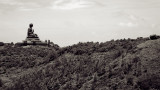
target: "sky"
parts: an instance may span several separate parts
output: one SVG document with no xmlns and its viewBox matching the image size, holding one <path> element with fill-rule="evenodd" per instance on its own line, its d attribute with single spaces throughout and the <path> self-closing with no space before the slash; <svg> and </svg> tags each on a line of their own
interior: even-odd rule
<svg viewBox="0 0 160 90">
<path fill-rule="evenodd" d="M 147 37 L 153 34 L 157 34 L 160 35 L 160 0 L 0 0 L 0 42 L 21 42 L 26 39 L 27 34 L 27 30 L 31 22 L 35 26 L 33 27 L 35 32 L 39 36 L 42 41 L 49 40 L 60 46 L 66 46 L 78 43 L 79 42 L 86 42 L 90 41 L 97 42 L 103 42 L 108 41 L 112 39 L 135 38 L 140 37 Z"/>
</svg>

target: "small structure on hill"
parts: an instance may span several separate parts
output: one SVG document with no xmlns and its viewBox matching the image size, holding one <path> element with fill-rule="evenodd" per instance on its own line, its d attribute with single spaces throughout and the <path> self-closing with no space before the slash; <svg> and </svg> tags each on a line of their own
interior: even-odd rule
<svg viewBox="0 0 160 90">
<path fill-rule="evenodd" d="M 24 42 L 14 44 L 17 46 L 21 46 L 34 45 L 39 45 L 46 46 L 50 44 L 49 42 L 44 42 L 39 39 L 38 35 L 34 33 L 33 24 L 31 24 L 33 23 L 29 24 L 29 26 L 26 39 L 24 40 L 22 41 Z"/>
</svg>

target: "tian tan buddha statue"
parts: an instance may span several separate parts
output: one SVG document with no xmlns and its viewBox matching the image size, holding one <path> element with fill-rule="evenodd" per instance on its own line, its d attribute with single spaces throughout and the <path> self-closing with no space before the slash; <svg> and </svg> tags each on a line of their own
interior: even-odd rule
<svg viewBox="0 0 160 90">
<path fill-rule="evenodd" d="M 33 24 L 31 24 L 33 23 L 29 24 L 29 26 L 26 39 L 21 42 L 15 44 L 18 46 L 25 46 L 29 45 L 29 46 L 33 45 L 37 45 L 48 46 L 50 43 L 51 42 L 47 43 L 49 42 L 44 42 L 39 39 L 38 35 L 34 33 Z"/>
<path fill-rule="evenodd" d="M 33 26 L 32 22 L 30 25 L 29 23 L 29 26 L 27 36 L 29 38 L 38 38 L 37 34 L 34 34 L 34 29 L 32 28 Z"/>
</svg>

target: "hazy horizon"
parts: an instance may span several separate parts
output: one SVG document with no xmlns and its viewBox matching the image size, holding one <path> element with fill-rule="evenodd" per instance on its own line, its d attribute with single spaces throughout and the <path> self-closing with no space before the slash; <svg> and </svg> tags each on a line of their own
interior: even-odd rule
<svg viewBox="0 0 160 90">
<path fill-rule="evenodd" d="M 20 42 L 26 38 L 27 34 L 27 30 L 30 23 L 34 24 L 33 28 L 38 35 L 42 41 L 49 40 L 60 46 L 66 46 L 78 43 L 79 42 L 85 42 L 89 41 L 100 42 L 104 42 L 113 39 L 133 38 L 142 37 L 147 37 L 152 34 L 160 34 L 160 11 L 160 0 L 140 0 L 142 1 L 136 0 L 0 0 L 0 41 L 7 42 Z"/>
</svg>

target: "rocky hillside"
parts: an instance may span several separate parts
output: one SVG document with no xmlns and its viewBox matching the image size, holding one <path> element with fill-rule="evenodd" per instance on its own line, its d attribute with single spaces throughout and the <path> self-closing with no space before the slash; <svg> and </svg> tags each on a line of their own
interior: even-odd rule
<svg viewBox="0 0 160 90">
<path fill-rule="evenodd" d="M 159 90 L 160 88 L 160 39 L 152 40 L 147 39 L 149 38 L 140 38 L 136 39 L 123 39 L 114 41 L 114 40 L 102 43 L 97 43 L 90 42 L 84 43 L 80 43 L 70 46 L 61 48 L 49 47 L 35 46 L 27 47 L 23 47 L 1 46 L 0 49 L 0 90 Z"/>
</svg>

